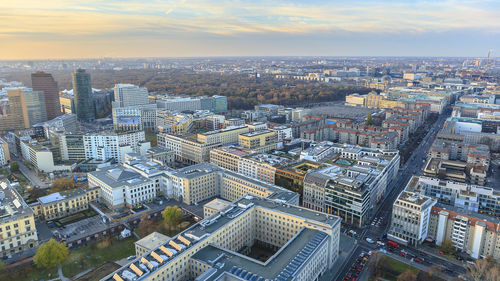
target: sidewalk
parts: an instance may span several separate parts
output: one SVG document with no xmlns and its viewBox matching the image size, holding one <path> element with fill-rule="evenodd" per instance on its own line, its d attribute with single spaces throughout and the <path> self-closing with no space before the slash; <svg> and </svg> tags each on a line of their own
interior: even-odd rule
<svg viewBox="0 0 500 281">
<path fill-rule="evenodd" d="M 421 247 L 417 248 L 416 249 L 429 255 L 431 255 L 437 258 L 446 260 L 449 262 L 454 264 L 458 266 L 462 266 L 462 268 L 465 264 L 464 263 L 453 258 L 447 257 L 449 256 L 439 254 L 437 249 L 432 248 L 427 246 L 423 246 L 423 244 Z"/>
</svg>

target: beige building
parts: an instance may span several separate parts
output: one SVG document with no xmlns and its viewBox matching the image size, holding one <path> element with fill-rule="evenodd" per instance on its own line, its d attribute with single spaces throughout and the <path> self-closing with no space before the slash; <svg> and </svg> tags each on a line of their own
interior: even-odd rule
<svg viewBox="0 0 500 281">
<path fill-rule="evenodd" d="M 216 213 L 221 212 L 227 208 L 231 205 L 231 202 L 219 198 L 215 198 L 215 199 L 207 203 L 203 206 L 204 216 L 204 218 L 207 218 L 212 215 Z"/>
<path fill-rule="evenodd" d="M 266 152 L 270 150 L 276 149 L 277 145 L 277 136 L 276 132 L 271 131 L 267 130 L 260 130 L 239 135 L 238 142 L 239 146 L 259 152 Z"/>
<path fill-rule="evenodd" d="M 172 239 L 170 237 L 160 233 L 156 232 L 153 232 L 141 239 L 133 243 L 135 244 L 136 256 L 141 256 L 146 254 L 154 249 L 160 247 L 158 246 L 165 244 L 168 240 Z"/>
<path fill-rule="evenodd" d="M 235 172 L 223 169 L 210 163 L 201 163 L 199 164 L 190 166 L 176 170 L 170 173 L 171 186 L 169 194 L 174 198 L 181 200 L 187 204 L 194 204 L 215 197 L 220 197 L 225 200 L 233 201 L 247 194 L 267 198 L 267 197 L 278 198 L 278 197 L 287 202 L 298 204 L 299 195 L 278 186 L 260 181 Z"/>
<path fill-rule="evenodd" d="M 210 144 L 217 144 L 222 145 L 233 144 L 237 142 L 240 134 L 248 133 L 250 129 L 246 126 L 236 126 L 234 127 L 229 127 L 224 129 L 218 130 L 202 133 L 197 134 L 197 141 L 201 143 Z"/>
<path fill-rule="evenodd" d="M 33 209 L 37 218 L 47 220 L 52 220 L 68 216 L 89 209 L 89 203 L 97 200 L 100 196 L 100 189 L 96 187 L 85 189 L 79 188 L 64 192 L 57 192 L 38 198 L 37 202 L 30 205 Z"/>
<path fill-rule="evenodd" d="M 7 115 L 0 115 L 0 131 L 15 130 L 20 130 L 24 129 L 29 128 L 30 123 L 28 114 L 28 110 L 26 106 L 26 102 L 24 92 L 24 88 L 11 88 L 7 90 L 9 102 L 9 110 Z"/>
<path fill-rule="evenodd" d="M 10 153 L 8 143 L 2 138 L 0 138 L 0 166 L 2 166 L 8 164 L 10 161 Z"/>
<path fill-rule="evenodd" d="M 345 101 L 346 105 L 355 106 L 365 107 L 365 103 L 366 95 L 361 95 L 357 93 L 356 93 L 346 96 Z"/>
<path fill-rule="evenodd" d="M 220 167 L 233 171 L 238 172 L 238 165 L 241 158 L 251 153 L 251 151 L 240 147 L 230 146 L 223 146 L 218 148 L 210 150 L 210 162 Z"/>
<path fill-rule="evenodd" d="M 36 248 L 38 245 L 38 239 L 33 210 L 26 204 L 18 192 L 12 187 L 8 181 L 1 181 L 0 186 L 0 257 L 6 258 L 13 254 L 21 252 L 27 249 Z"/>
<path fill-rule="evenodd" d="M 210 151 L 210 162 L 218 166 L 244 175 L 267 183 L 274 184 L 275 180 L 276 169 L 274 165 L 282 164 L 284 158 L 272 155 L 255 153 L 255 151 L 240 147 L 234 146 L 225 146 Z"/>
<path fill-rule="evenodd" d="M 271 200 L 247 196 L 234 202 L 231 207 L 215 216 L 197 223 L 171 239 L 167 242 L 103 278 L 102 281 L 145 280 L 170 280 L 174 281 L 187 280 L 285 280 L 292 276 L 297 280 L 317 280 L 327 271 L 331 269 L 337 260 L 339 252 L 340 221 L 338 217 L 317 212 Z M 265 261 L 260 261 L 252 257 L 252 245 L 268 248 L 274 254 Z"/>
</svg>

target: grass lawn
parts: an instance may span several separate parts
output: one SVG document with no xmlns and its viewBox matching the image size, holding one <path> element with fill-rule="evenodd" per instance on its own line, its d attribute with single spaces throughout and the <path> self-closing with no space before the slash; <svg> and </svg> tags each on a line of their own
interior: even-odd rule
<svg viewBox="0 0 500 281">
<path fill-rule="evenodd" d="M 378 266 L 383 274 L 383 278 L 390 280 L 396 280 L 398 275 L 404 272 L 409 269 L 415 273 L 415 275 L 418 275 L 419 271 L 419 269 L 418 269 L 398 260 L 397 260 L 385 255 L 384 254 L 381 258 Z"/>
<path fill-rule="evenodd" d="M 39 280 L 49 280 L 54 278 L 58 276 L 57 268 L 49 269 L 51 270 L 41 269 L 37 268 L 35 265 L 31 265 L 25 267 L 13 269 L 3 270 L 0 274 L 0 280 L 24 281 Z"/>
<path fill-rule="evenodd" d="M 174 228 L 170 229 L 165 222 L 161 219 L 155 220 L 148 221 L 145 223 L 140 223 L 136 229 L 136 233 L 142 238 L 153 232 L 158 232 L 168 236 L 172 237 L 179 233 L 193 224 L 195 222 L 191 220 L 185 220 L 180 223 L 178 228 Z"/>
<path fill-rule="evenodd" d="M 120 240 L 113 238 L 101 240 L 93 244 L 79 248 L 70 252 L 68 257 L 62 264 L 63 274 L 67 277 L 71 277 L 87 269 L 99 266 L 107 262 L 119 260 L 135 254 L 135 247 L 134 242 L 136 241 L 135 236 Z M 38 268 L 34 265 L 29 265 L 0 273 L 0 280 L 25 281 L 49 280 L 58 277 L 57 268 L 47 270 Z"/>
<path fill-rule="evenodd" d="M 85 270 L 102 264 L 106 262 L 119 260 L 135 254 L 135 247 L 134 242 L 136 241 L 135 237 L 131 237 L 121 240 L 114 238 L 108 239 L 104 239 L 88 246 L 86 246 L 70 251 L 70 256 L 62 263 L 63 273 L 66 277 L 71 277 Z"/>
</svg>

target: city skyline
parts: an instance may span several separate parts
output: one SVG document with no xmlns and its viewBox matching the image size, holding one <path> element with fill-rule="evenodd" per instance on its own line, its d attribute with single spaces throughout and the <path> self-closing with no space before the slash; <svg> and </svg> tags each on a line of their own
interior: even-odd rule
<svg viewBox="0 0 500 281">
<path fill-rule="evenodd" d="M 55 0 L 42 3 L 28 0 L 20 8 L 19 3 L 2 3 L 3 11 L 0 15 L 3 23 L 0 27 L 0 37 L 4 43 L 0 47 L 0 59 L 59 59 L 109 57 L 187 57 L 210 56 L 387 56 L 486 56 L 489 50 L 498 50 L 500 43 L 500 22 L 494 11 L 500 9 L 500 4 L 493 1 L 403 1 L 398 3 L 361 1 L 355 5 L 345 1 L 330 4 L 319 1 L 295 1 L 291 2 L 265 1 L 210 2 L 201 0 L 189 1 L 149 1 L 145 3 L 137 1 L 74 1 L 70 4 Z"/>
</svg>

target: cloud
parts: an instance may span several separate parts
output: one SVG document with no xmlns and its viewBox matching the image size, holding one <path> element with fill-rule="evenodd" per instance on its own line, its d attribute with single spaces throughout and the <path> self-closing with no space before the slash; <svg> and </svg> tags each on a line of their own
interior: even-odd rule
<svg viewBox="0 0 500 281">
<path fill-rule="evenodd" d="M 68 0 L 23 0 L 22 6 L 16 1 L 0 0 L 0 36 L 7 45 L 19 42 L 48 45 L 52 42 L 80 42 L 92 40 L 102 42 L 121 42 L 128 45 L 133 40 L 142 40 L 146 44 L 153 42 L 167 42 L 173 45 L 182 45 L 186 42 L 203 44 L 202 40 L 243 40 L 247 38 L 259 36 L 271 41 L 281 35 L 288 37 L 326 36 L 337 36 L 347 34 L 363 36 L 398 36 L 410 34 L 416 35 L 473 32 L 489 36 L 497 36 L 500 32 L 500 19 L 497 12 L 500 8 L 500 4 L 495 1 L 454 0 L 440 1 L 356 1 L 338 0 L 331 2 L 315 0 L 304 1 L 256 0 L 236 0 L 232 1 L 212 0 L 177 0 L 173 1 L 153 0 L 146 1 L 132 0 Z M 98 47 L 87 46 L 94 49 Z"/>
</svg>

